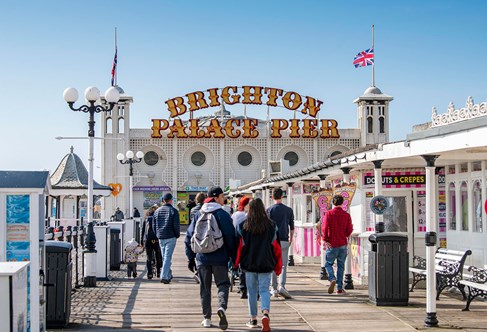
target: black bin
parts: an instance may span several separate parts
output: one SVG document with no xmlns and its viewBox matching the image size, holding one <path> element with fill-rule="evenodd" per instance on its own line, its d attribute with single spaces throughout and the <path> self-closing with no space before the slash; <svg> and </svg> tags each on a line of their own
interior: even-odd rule
<svg viewBox="0 0 487 332">
<path fill-rule="evenodd" d="M 368 277 L 369 300 L 373 303 L 379 306 L 404 306 L 408 305 L 409 293 L 408 285 L 409 281 L 408 265 L 409 261 L 407 248 L 408 242 L 407 235 L 395 233 L 385 232 L 371 234 L 369 237 L 372 249 L 369 254 Z"/>
<path fill-rule="evenodd" d="M 71 301 L 72 279 L 72 264 L 71 255 L 72 245 L 71 243 L 55 241 L 45 241 L 46 263 L 46 322 L 47 328 L 64 327 L 69 323 Z"/>
<path fill-rule="evenodd" d="M 141 221 L 139 220 L 135 220 L 135 238 L 138 243 L 141 243 Z"/>
<path fill-rule="evenodd" d="M 121 249 L 120 230 L 118 229 L 112 229 L 111 227 L 110 232 L 110 270 L 120 270 L 121 262 Z"/>
</svg>

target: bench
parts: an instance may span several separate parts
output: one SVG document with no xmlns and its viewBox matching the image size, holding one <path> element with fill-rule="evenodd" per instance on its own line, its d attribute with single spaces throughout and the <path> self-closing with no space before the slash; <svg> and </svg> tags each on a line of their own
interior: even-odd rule
<svg viewBox="0 0 487 332">
<path fill-rule="evenodd" d="M 437 294 L 436 299 L 439 300 L 440 293 L 447 287 L 457 287 L 463 295 L 464 301 L 467 298 L 464 289 L 463 285 L 459 283 L 463 276 L 463 268 L 467 256 L 472 254 L 471 250 L 461 251 L 451 250 L 443 248 L 438 248 L 435 257 L 436 285 Z M 422 280 L 426 280 L 426 259 L 414 255 L 413 260 L 413 266 L 408 269 L 413 274 L 413 280 L 410 291 L 411 293 L 417 283 Z"/>
<path fill-rule="evenodd" d="M 472 277 L 467 280 L 460 280 L 459 284 L 467 288 L 468 292 L 467 302 L 466 303 L 466 307 L 461 311 L 469 311 L 469 306 L 473 299 L 479 296 L 485 298 L 487 297 L 487 283 L 486 285 L 487 277 L 487 270 L 478 268 L 474 266 L 469 266 L 468 271 L 472 273 Z"/>
</svg>

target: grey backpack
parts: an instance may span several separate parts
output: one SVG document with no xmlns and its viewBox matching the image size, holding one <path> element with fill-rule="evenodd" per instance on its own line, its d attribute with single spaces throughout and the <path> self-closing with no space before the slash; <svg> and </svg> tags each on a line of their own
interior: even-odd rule
<svg viewBox="0 0 487 332">
<path fill-rule="evenodd" d="M 191 240 L 191 248 L 193 252 L 198 253 L 204 254 L 211 253 L 217 250 L 222 247 L 224 242 L 221 230 L 215 217 L 212 213 L 203 213 L 197 220 L 195 225 L 193 237 L 192 235 Z"/>
</svg>

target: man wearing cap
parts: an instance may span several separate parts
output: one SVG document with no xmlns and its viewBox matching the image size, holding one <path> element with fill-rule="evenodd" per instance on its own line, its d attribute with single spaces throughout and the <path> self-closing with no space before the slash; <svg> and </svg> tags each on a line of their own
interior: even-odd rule
<svg viewBox="0 0 487 332">
<path fill-rule="evenodd" d="M 278 228 L 278 235 L 282 251 L 282 271 L 278 278 L 274 272 L 272 279 L 272 290 L 271 292 L 272 296 L 276 297 L 280 295 L 287 299 L 291 299 L 291 296 L 285 287 L 288 261 L 288 256 L 289 248 L 292 244 L 294 233 L 294 215 L 292 209 L 282 203 L 283 191 L 279 187 L 273 191 L 273 199 L 275 204 L 268 208 L 267 212 L 269 216 L 276 224 Z"/>
<path fill-rule="evenodd" d="M 225 199 L 223 191 L 220 187 L 212 187 L 208 192 L 208 198 L 205 199 L 202 207 L 194 216 L 188 229 L 185 241 L 186 253 L 188 260 L 188 267 L 193 273 L 196 267 L 200 280 L 200 295 L 203 314 L 204 318 L 200 325 L 209 329 L 212 325 L 211 318 L 212 314 L 211 297 L 211 290 L 212 278 L 214 278 L 217 289 L 219 325 L 220 329 L 225 330 L 228 328 L 228 324 L 225 312 L 227 307 L 230 285 L 230 280 L 228 274 L 228 264 L 235 252 L 236 248 L 236 243 L 235 230 L 230 215 L 222 209 Z M 213 252 L 205 254 L 200 253 L 196 254 L 191 250 L 191 239 L 193 235 L 196 222 L 200 216 L 206 213 L 212 213 L 217 221 L 223 237 L 224 245 L 220 248 Z"/>
<path fill-rule="evenodd" d="M 161 250 L 162 262 L 161 283 L 169 284 L 173 277 L 171 271 L 172 256 L 176 245 L 176 241 L 180 234 L 180 220 L 178 211 L 172 206 L 173 198 L 172 193 L 166 193 L 163 197 L 164 204 L 156 210 L 154 214 L 155 220 L 155 229 Z"/>
</svg>

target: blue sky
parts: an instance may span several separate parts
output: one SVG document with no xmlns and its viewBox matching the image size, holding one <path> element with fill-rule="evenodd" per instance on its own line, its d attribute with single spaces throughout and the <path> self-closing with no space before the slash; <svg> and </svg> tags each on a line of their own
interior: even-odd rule
<svg viewBox="0 0 487 332">
<path fill-rule="evenodd" d="M 439 113 L 445 113 L 450 100 L 459 108 L 464 106 L 468 96 L 473 96 L 475 103 L 486 101 L 487 93 L 485 57 L 487 22 L 483 17 L 487 8 L 485 1 L 266 1 L 22 1 L 1 0 L 0 5 L 0 81 L 2 100 L 0 128 L 0 144 L 3 156 L 0 160 L 0 169 L 32 170 L 49 169 L 52 173 L 71 145 L 87 165 L 88 141 L 57 141 L 55 136 L 87 136 L 88 114 L 70 111 L 62 97 L 63 90 L 70 85 L 82 92 L 86 87 L 94 85 L 104 92 L 109 86 L 114 50 L 114 27 L 118 28 L 118 84 L 134 99 L 131 116 L 131 128 L 150 128 L 152 118 L 169 118 L 164 100 L 191 92 L 216 87 L 254 85 L 274 87 L 315 97 L 324 101 L 319 117 L 337 119 L 340 128 L 357 128 L 356 105 L 351 102 L 371 84 L 371 67 L 354 69 L 352 62 L 355 53 L 371 47 L 371 24 L 375 25 L 376 85 L 385 93 L 395 97 L 390 107 L 390 140 L 403 140 L 414 124 L 430 122 L 432 106 L 436 106 Z M 272 117 L 292 118 L 286 109 L 273 109 Z M 98 142 L 95 146 L 95 166 L 101 166 Z M 244 109 L 242 105 L 230 109 L 233 113 L 241 115 Z M 96 132 L 100 134 L 98 114 Z M 263 109 L 248 109 L 256 114 Z"/>
</svg>

